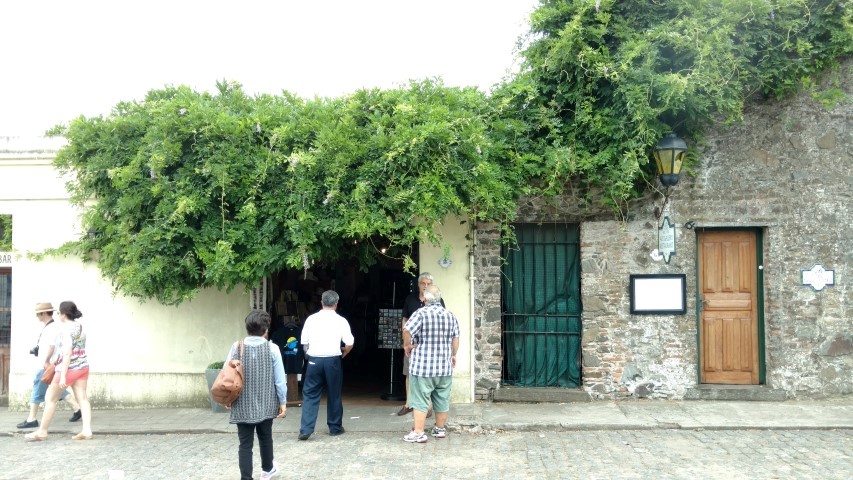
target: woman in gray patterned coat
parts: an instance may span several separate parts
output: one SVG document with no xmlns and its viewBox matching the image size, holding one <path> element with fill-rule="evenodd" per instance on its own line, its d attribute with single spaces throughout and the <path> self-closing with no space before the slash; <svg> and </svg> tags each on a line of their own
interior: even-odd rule
<svg viewBox="0 0 853 480">
<path fill-rule="evenodd" d="M 245 319 L 246 329 L 248 335 L 243 341 L 242 359 L 238 341 L 232 346 L 226 361 L 235 358 L 242 360 L 244 386 L 241 394 L 230 407 L 230 423 L 236 424 L 239 441 L 238 460 L 241 475 L 241 479 L 252 479 L 252 468 L 254 435 L 257 434 L 262 464 L 261 479 L 270 479 L 278 472 L 273 453 L 272 426 L 273 418 L 282 418 L 286 416 L 286 380 L 279 348 L 265 338 L 270 325 L 270 314 L 261 310 L 252 310 Z"/>
</svg>

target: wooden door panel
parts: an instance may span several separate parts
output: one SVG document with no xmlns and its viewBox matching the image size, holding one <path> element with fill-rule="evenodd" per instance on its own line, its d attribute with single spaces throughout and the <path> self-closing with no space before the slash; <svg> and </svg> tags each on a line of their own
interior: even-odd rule
<svg viewBox="0 0 853 480">
<path fill-rule="evenodd" d="M 722 261 L 721 282 L 722 287 L 720 291 L 726 293 L 737 292 L 740 285 L 739 281 L 735 283 L 735 275 L 739 272 L 738 267 L 739 251 L 735 251 L 735 245 L 729 241 L 722 241 L 721 244 Z"/>
<path fill-rule="evenodd" d="M 751 309 L 752 297 L 750 294 L 734 294 L 724 297 L 706 296 L 704 308 L 708 310 L 747 310 Z"/>
<path fill-rule="evenodd" d="M 720 271 L 720 259 L 723 257 L 720 253 L 720 247 L 719 243 L 709 242 L 701 242 L 700 244 L 702 253 L 701 258 L 701 263 L 704 267 L 700 274 L 703 294 L 714 293 L 712 292 L 722 291 L 722 287 L 719 282 L 721 278 Z"/>
<path fill-rule="evenodd" d="M 705 321 L 701 323 L 703 330 L 701 334 L 702 342 L 702 359 L 703 371 L 722 371 L 722 322 Z"/>
<path fill-rule="evenodd" d="M 729 315 L 715 315 L 707 314 L 703 325 L 702 337 L 704 341 L 706 369 L 715 371 L 724 370 L 751 370 L 753 366 L 751 336 L 750 332 L 751 326 L 751 320 L 748 315 L 733 316 Z"/>
<path fill-rule="evenodd" d="M 757 295 L 757 276 L 755 268 L 756 250 L 756 235 L 751 232 L 699 232 L 700 259 L 699 272 L 701 298 L 700 329 L 700 358 L 702 362 L 701 379 L 702 383 L 749 384 L 758 383 L 759 366 L 758 362 Z"/>
<path fill-rule="evenodd" d="M 739 254 L 739 283 L 738 292 L 754 294 L 757 287 L 757 275 L 755 267 L 756 247 L 754 237 L 748 242 L 746 241 L 739 244 L 740 249 Z"/>
</svg>

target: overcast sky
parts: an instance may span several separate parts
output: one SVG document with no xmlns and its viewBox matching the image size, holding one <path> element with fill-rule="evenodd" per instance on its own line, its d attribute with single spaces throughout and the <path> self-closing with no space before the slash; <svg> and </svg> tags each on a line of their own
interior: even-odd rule
<svg viewBox="0 0 853 480">
<path fill-rule="evenodd" d="M 214 91 L 217 79 L 240 82 L 249 94 L 289 91 L 305 97 L 342 95 L 364 87 L 393 87 L 410 79 L 441 76 L 447 85 L 488 87 L 501 80 L 516 63 L 516 41 L 527 29 L 527 18 L 539 0 L 284 0 L 198 1 L 194 0 L 98 1 L 5 1 L 0 12 L 0 136 L 38 136 L 56 123 L 64 123 L 81 114 L 88 116 L 107 114 L 118 101 L 144 98 L 146 91 L 168 85 L 186 84 L 198 90 Z"/>
</svg>

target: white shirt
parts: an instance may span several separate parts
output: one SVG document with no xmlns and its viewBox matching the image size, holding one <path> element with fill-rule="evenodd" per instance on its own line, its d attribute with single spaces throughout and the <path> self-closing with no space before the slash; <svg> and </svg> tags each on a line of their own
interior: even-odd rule
<svg viewBox="0 0 853 480">
<path fill-rule="evenodd" d="M 39 367 L 42 367 L 46 361 L 50 363 L 55 363 L 61 353 L 58 345 L 59 343 L 59 338 L 62 332 L 62 328 L 59 322 L 55 320 L 44 326 L 38 341 L 39 351 L 38 362 L 39 360 Z M 54 346 L 54 351 L 49 359 L 45 358 L 51 346 Z"/>
<path fill-rule="evenodd" d="M 354 341 L 350 326 L 346 319 L 332 310 L 323 309 L 307 318 L 303 327 L 301 338 L 302 345 L 307 345 L 306 355 L 317 357 L 332 357 L 341 355 L 341 342 L 348 346 L 353 345 Z"/>
</svg>

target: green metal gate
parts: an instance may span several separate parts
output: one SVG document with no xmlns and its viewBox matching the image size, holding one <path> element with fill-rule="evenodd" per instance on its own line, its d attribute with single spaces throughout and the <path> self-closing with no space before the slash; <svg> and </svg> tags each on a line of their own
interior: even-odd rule
<svg viewBox="0 0 853 480">
<path fill-rule="evenodd" d="M 502 282 L 502 343 L 504 355 L 502 381 L 506 385 L 533 387 L 578 387 L 581 383 L 581 320 L 579 228 L 578 224 L 516 224 L 517 246 L 504 247 L 503 256 L 506 260 Z"/>
</svg>

